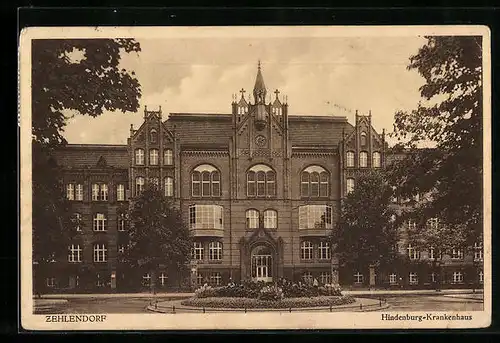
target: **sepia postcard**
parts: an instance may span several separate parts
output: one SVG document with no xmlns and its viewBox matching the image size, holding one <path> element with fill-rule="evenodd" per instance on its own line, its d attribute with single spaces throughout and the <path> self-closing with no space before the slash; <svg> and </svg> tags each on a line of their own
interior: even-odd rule
<svg viewBox="0 0 500 343">
<path fill-rule="evenodd" d="M 486 26 L 301 26 L 179 27 L 31 27 L 20 31 L 19 50 L 20 198 L 20 313 L 22 329 L 35 331 L 56 330 L 372 329 L 483 328 L 491 324 L 491 76 L 490 31 Z"/>
</svg>

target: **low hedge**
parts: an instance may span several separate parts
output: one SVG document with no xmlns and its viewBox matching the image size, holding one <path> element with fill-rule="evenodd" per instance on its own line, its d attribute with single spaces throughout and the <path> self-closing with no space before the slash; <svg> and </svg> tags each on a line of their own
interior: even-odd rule
<svg viewBox="0 0 500 343">
<path fill-rule="evenodd" d="M 316 297 L 285 298 L 281 300 L 274 301 L 254 299 L 252 298 L 230 297 L 222 297 L 192 298 L 181 301 L 181 304 L 185 306 L 219 308 L 237 308 L 241 309 L 264 308 L 269 308 L 282 309 L 295 308 L 336 306 L 350 304 L 355 302 L 355 299 L 349 296 L 320 296 Z"/>
</svg>

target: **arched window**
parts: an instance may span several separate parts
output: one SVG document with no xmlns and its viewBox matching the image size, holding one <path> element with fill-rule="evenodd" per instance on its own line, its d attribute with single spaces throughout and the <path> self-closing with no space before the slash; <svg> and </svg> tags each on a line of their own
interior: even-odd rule
<svg viewBox="0 0 500 343">
<path fill-rule="evenodd" d="M 152 143 L 156 143 L 157 141 L 157 132 L 154 128 L 152 131 L 151 129 L 150 136 L 150 142 Z"/>
<path fill-rule="evenodd" d="M 135 184 L 136 186 L 136 193 L 134 194 L 139 195 L 144 189 L 145 181 L 143 177 L 137 177 L 136 180 Z"/>
<path fill-rule="evenodd" d="M 372 163 L 374 168 L 380 168 L 381 166 L 381 156 L 380 152 L 374 152 L 373 154 L 373 158 Z"/>
<path fill-rule="evenodd" d="M 367 164 L 368 158 L 368 153 L 365 151 L 361 151 L 359 155 L 359 161 L 360 167 L 366 167 L 369 165 Z"/>
<path fill-rule="evenodd" d="M 367 142 L 366 132 L 362 132 L 361 135 L 360 140 L 361 146 L 366 146 Z"/>
<path fill-rule="evenodd" d="M 319 166 L 310 166 L 303 171 L 301 175 L 301 197 L 324 197 L 328 196 L 329 192 L 329 175 L 327 171 L 323 168 Z"/>
<path fill-rule="evenodd" d="M 152 165 L 158 165 L 158 149 L 150 149 L 149 160 L 149 164 Z"/>
<path fill-rule="evenodd" d="M 346 194 L 347 194 L 351 193 L 354 189 L 354 179 L 352 178 L 348 178 L 346 181 Z"/>
<path fill-rule="evenodd" d="M 164 159 L 164 165 L 172 165 L 173 163 L 173 154 L 171 149 L 165 149 L 164 152 L 164 156 L 163 161 Z"/>
<path fill-rule="evenodd" d="M 172 197 L 173 195 L 173 178 L 171 177 L 166 177 L 164 181 L 164 193 L 166 197 Z"/>
<path fill-rule="evenodd" d="M 276 175 L 274 171 L 269 167 L 265 165 L 254 165 L 247 173 L 247 196 L 252 197 L 274 197 L 276 194 Z"/>
<path fill-rule="evenodd" d="M 136 149 L 135 152 L 135 164 L 138 165 L 144 165 L 144 150 L 142 149 Z"/>
<path fill-rule="evenodd" d="M 219 197 L 221 192 L 220 179 L 220 172 L 214 167 L 210 165 L 205 164 L 197 167 L 193 170 L 192 177 L 192 197 Z"/>
<path fill-rule="evenodd" d="M 269 229 L 276 229 L 277 227 L 277 211 L 275 210 L 269 209 L 264 211 L 264 228 Z"/>
<path fill-rule="evenodd" d="M 251 229 L 255 229 L 258 228 L 259 224 L 259 213 L 257 210 L 253 209 L 250 209 L 246 211 L 246 214 L 247 228 Z"/>
<path fill-rule="evenodd" d="M 355 163 L 355 155 L 353 151 L 348 151 L 346 154 L 346 166 L 349 167 L 354 167 Z"/>
</svg>

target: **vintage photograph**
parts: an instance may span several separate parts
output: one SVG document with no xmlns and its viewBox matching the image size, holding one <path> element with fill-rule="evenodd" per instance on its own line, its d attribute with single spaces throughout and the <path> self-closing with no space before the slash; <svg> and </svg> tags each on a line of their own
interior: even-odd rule
<svg viewBox="0 0 500 343">
<path fill-rule="evenodd" d="M 491 319 L 490 78 L 490 39 L 487 27 L 281 27 L 31 28 L 20 33 L 21 203 L 21 318 L 25 329 L 116 329 L 319 328 L 486 327 Z"/>
</svg>

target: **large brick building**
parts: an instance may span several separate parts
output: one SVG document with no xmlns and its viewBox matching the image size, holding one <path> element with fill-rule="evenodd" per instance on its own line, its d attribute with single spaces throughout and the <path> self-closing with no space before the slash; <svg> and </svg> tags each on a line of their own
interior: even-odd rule
<svg viewBox="0 0 500 343">
<path fill-rule="evenodd" d="M 231 278 L 235 280 L 249 279 L 271 281 L 281 277 L 297 280 L 316 278 L 321 282 L 339 281 L 342 285 L 423 285 L 429 283 L 429 270 L 424 267 L 410 267 L 377 276 L 375 269 L 340 271 L 327 239 L 339 218 L 340 201 L 355 185 L 357 172 L 371 168 L 383 168 L 390 156 L 383 132 L 378 134 L 371 125 L 371 115 L 357 115 L 353 126 L 345 117 L 290 115 L 286 97 L 279 97 L 279 90 L 269 95 L 259 66 L 252 96 L 248 97 L 243 90 L 231 103 L 231 113 L 223 114 L 170 113 L 165 121 L 160 110 L 152 111 L 144 108 L 144 122 L 139 128 L 131 127 L 127 145 L 69 145 L 54 156 L 57 163 L 65 169 L 64 180 L 67 194 L 82 224 L 80 239 L 69 247 L 68 262 L 61 262 L 47 282 L 47 286 L 76 288 L 81 287 L 83 274 L 87 273 L 91 283 L 104 289 L 125 289 L 127 285 L 149 283 L 151 275 L 144 271 L 136 275 L 128 275 L 121 269 L 119 257 L 126 244 L 127 221 L 124 216 L 129 200 L 150 182 L 158 184 L 166 196 L 173 197 L 184 215 L 194 239 L 190 283 L 197 284 L 208 282 L 214 284 L 226 283 Z M 462 255 L 450 259 L 450 277 L 456 283 L 472 283 L 478 278 L 470 260 Z M 157 285 L 176 288 L 179 278 L 159 269 Z M 399 246 L 402 253 L 407 252 L 404 242 Z M 426 260 L 425 252 L 418 260 Z"/>
</svg>

